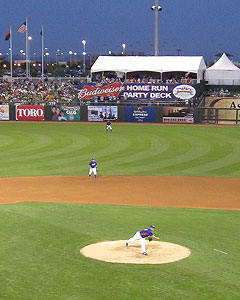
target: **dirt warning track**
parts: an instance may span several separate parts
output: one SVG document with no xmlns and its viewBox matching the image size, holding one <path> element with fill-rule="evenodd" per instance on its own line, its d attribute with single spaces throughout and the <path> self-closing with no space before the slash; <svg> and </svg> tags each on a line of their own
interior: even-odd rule
<svg viewBox="0 0 240 300">
<path fill-rule="evenodd" d="M 0 204 L 29 201 L 38 202 L 92 203 L 101 204 L 125 205 L 148 206 L 179 207 L 194 208 L 227 209 L 240 209 L 240 200 L 239 193 L 240 179 L 234 178 L 215 178 L 193 177 L 149 176 L 99 176 L 96 181 L 93 179 L 89 180 L 87 176 L 49 176 L 45 177 L 0 178 Z"/>
</svg>

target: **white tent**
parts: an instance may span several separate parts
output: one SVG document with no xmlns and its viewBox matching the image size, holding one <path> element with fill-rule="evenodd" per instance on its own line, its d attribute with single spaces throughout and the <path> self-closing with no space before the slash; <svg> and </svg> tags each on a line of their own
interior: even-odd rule
<svg viewBox="0 0 240 300">
<path fill-rule="evenodd" d="M 239 85 L 240 83 L 240 69 L 231 62 L 225 53 L 224 53 L 215 64 L 208 68 L 205 73 L 205 80 L 211 85 Z"/>
<path fill-rule="evenodd" d="M 197 75 L 198 82 L 203 78 L 203 74 L 206 69 L 206 65 L 202 56 L 99 56 L 95 63 L 93 65 L 91 69 L 91 73 L 100 72 L 110 71 L 119 72 L 126 74 L 130 72 L 137 72 L 144 71 L 157 72 L 161 74 L 165 72 L 187 72 L 196 73 Z"/>
</svg>

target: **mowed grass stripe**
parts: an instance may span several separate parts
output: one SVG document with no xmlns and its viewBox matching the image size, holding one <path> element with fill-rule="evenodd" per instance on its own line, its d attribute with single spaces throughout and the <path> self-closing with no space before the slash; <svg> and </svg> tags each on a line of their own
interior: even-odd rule
<svg viewBox="0 0 240 300">
<path fill-rule="evenodd" d="M 145 157 L 145 162 L 148 165 L 143 168 L 141 162 L 137 162 L 134 168 L 131 169 L 133 174 L 136 172 L 140 172 L 140 174 L 148 174 L 149 171 L 152 174 L 170 174 L 171 170 L 173 172 L 182 165 L 184 169 L 193 161 L 197 161 L 200 157 L 209 153 L 210 149 L 210 145 L 204 141 L 196 138 L 197 137 L 190 137 L 187 135 L 182 135 L 180 140 L 176 140 L 178 139 L 172 137 L 168 137 L 170 145 L 169 148 L 162 152 L 160 151 L 151 151 L 155 155 Z M 159 161 L 158 165 L 155 161 Z M 176 157 L 176 150 L 178 154 Z"/>
<path fill-rule="evenodd" d="M 221 167 L 228 169 L 233 175 L 234 168 L 231 167 L 232 161 L 239 161 L 239 155 L 240 141 L 237 139 L 233 139 L 227 135 L 213 134 L 210 132 L 206 137 L 208 140 L 208 144 L 211 145 L 211 150 L 205 155 L 197 158 L 197 160 L 192 160 L 187 168 L 183 163 L 178 166 L 183 168 L 177 172 L 176 175 L 182 175 L 187 173 L 191 176 L 194 176 L 198 174 L 202 174 L 205 176 L 212 176 L 217 172 L 221 177 Z M 236 168 L 236 163 L 233 164 Z"/>
<path fill-rule="evenodd" d="M 1 166 L 0 173 L 1 177 L 18 176 L 57 175 L 67 175 L 86 174 L 90 157 L 95 156 L 100 168 L 102 175 L 107 174 L 152 175 L 214 176 L 240 177 L 240 172 L 239 168 L 240 158 L 238 154 L 240 145 L 240 138 L 239 129 L 234 127 L 161 126 L 151 125 L 137 125 L 113 124 L 113 133 L 105 133 L 105 124 L 57 123 L 1 123 L 2 130 L 0 137 L 2 144 L 0 159 Z"/>
</svg>

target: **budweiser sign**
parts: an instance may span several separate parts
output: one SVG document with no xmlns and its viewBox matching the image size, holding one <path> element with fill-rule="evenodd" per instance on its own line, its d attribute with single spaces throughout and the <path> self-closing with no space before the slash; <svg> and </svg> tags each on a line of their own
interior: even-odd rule
<svg viewBox="0 0 240 300">
<path fill-rule="evenodd" d="M 16 120 L 27 121 L 40 121 L 44 120 L 44 106 L 40 105 L 17 105 L 16 108 Z"/>
<path fill-rule="evenodd" d="M 82 83 L 78 86 L 79 90 L 78 97 L 79 99 L 88 100 L 99 96 L 108 97 L 112 96 L 118 97 L 119 94 L 123 88 L 123 84 L 121 83 L 101 84 L 82 84 Z"/>
</svg>

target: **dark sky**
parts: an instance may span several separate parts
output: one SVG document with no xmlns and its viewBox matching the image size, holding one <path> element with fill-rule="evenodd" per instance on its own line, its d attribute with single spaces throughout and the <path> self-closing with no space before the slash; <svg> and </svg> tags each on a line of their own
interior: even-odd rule
<svg viewBox="0 0 240 300">
<path fill-rule="evenodd" d="M 36 52 L 40 57 L 41 45 L 41 38 L 40 34 L 42 23 L 45 29 L 45 45 L 53 57 L 58 48 L 67 55 L 69 49 L 79 54 L 83 51 L 82 44 L 84 38 L 87 42 L 86 47 L 87 53 L 96 54 L 106 54 L 109 50 L 119 53 L 122 49 L 122 44 L 126 43 L 126 50 L 143 51 L 151 56 L 154 52 L 154 12 L 150 9 L 156 0 L 6 0 L 1 0 L 1 24 L 0 28 L 1 34 L 0 50 L 5 56 L 9 46 L 4 38 L 11 24 L 13 35 L 13 54 L 19 53 L 20 49 L 25 49 L 25 35 L 15 32 L 28 16 L 29 34 L 34 38 L 31 42 L 31 53 Z M 225 51 L 233 54 L 236 61 L 240 55 L 239 46 L 240 36 L 239 32 L 240 26 L 240 0 L 160 0 L 159 4 L 164 8 L 160 13 L 159 32 L 159 43 L 160 55 L 177 55 L 177 48 L 181 49 L 180 55 L 203 55 L 206 60 L 214 60 L 214 54 Z"/>
</svg>

